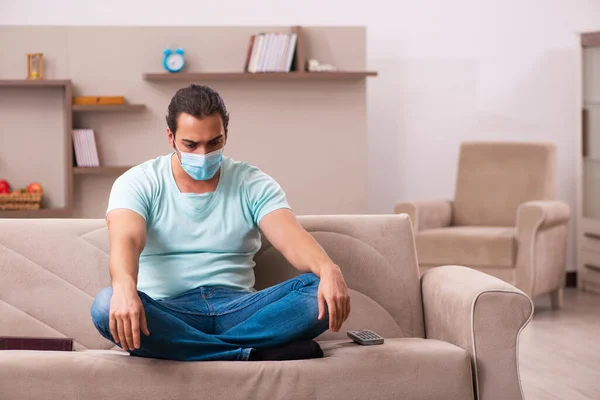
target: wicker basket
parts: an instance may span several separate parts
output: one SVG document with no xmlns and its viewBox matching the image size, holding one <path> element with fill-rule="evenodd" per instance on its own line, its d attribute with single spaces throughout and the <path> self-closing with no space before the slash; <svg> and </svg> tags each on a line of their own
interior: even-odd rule
<svg viewBox="0 0 600 400">
<path fill-rule="evenodd" d="M 0 210 L 35 210 L 40 208 L 41 201 L 44 193 L 12 193 L 10 194 L 0 194 Z"/>
</svg>

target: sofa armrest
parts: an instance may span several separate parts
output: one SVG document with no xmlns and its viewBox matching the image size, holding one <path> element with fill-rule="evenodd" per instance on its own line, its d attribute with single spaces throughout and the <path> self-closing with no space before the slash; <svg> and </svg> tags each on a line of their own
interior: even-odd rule
<svg viewBox="0 0 600 400">
<path fill-rule="evenodd" d="M 563 287 L 565 279 L 566 250 L 568 235 L 568 225 L 570 217 L 570 209 L 567 203 L 557 201 L 530 201 L 520 205 L 517 212 L 516 234 L 518 249 L 516 263 L 516 275 L 515 280 L 516 286 L 532 297 L 542 293 L 549 292 Z"/>
<path fill-rule="evenodd" d="M 440 200 L 438 201 L 430 201 L 414 202 L 398 203 L 394 208 L 394 213 L 399 214 L 404 213 L 408 214 L 413 224 L 414 231 L 417 232 L 425 230 L 451 226 L 452 216 L 452 201 L 444 200 Z"/>
<path fill-rule="evenodd" d="M 464 349 L 471 355 L 474 373 L 476 398 L 480 400 L 510 400 L 523 398 L 518 368 L 518 341 L 520 333 L 529 321 L 533 313 L 533 303 L 526 294 L 505 282 L 486 274 L 466 267 L 456 266 L 444 266 L 429 270 L 422 277 L 422 292 L 424 311 L 426 337 L 451 343 Z"/>
</svg>

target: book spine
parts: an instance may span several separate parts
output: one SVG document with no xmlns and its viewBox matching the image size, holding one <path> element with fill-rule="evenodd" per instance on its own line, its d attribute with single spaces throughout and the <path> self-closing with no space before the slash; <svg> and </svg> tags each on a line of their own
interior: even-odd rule
<svg viewBox="0 0 600 400">
<path fill-rule="evenodd" d="M 262 48 L 264 40 L 264 34 L 259 34 L 258 38 L 258 42 L 255 38 L 255 42 L 254 46 L 256 49 L 256 51 L 253 51 L 253 54 L 250 67 L 250 72 L 256 73 L 258 69 L 258 63 L 260 55 L 262 51 Z"/>
<path fill-rule="evenodd" d="M 290 39 L 290 43 L 288 47 L 286 64 L 286 72 L 290 72 L 292 68 L 292 64 L 296 47 L 297 39 L 297 35 L 296 33 L 292 33 Z"/>
<path fill-rule="evenodd" d="M 74 146 L 75 156 L 76 166 L 81 166 L 82 162 L 81 156 L 82 158 L 81 150 L 77 136 L 77 130 L 73 128 L 72 132 L 73 148 Z"/>
<path fill-rule="evenodd" d="M 265 63 L 263 67 L 263 72 L 271 72 L 271 57 L 273 57 L 273 51 L 275 51 L 275 47 L 277 44 L 277 37 L 274 33 L 270 33 L 269 36 L 269 48 L 267 52 L 267 56 L 265 58 Z"/>
<path fill-rule="evenodd" d="M 282 33 L 281 32 L 279 39 L 279 49 L 277 55 L 275 59 L 274 71 L 279 72 L 283 71 L 281 67 L 283 55 L 285 53 L 286 39 L 286 35 Z"/>
<path fill-rule="evenodd" d="M 271 56 L 271 52 L 273 51 L 274 41 L 274 35 L 271 33 L 269 33 L 268 36 L 269 37 L 266 51 L 265 56 L 263 61 L 263 65 L 262 72 L 268 72 L 270 58 Z"/>
<path fill-rule="evenodd" d="M 284 40 L 283 34 L 279 33 L 278 33 L 276 37 L 276 48 L 271 61 L 271 72 L 278 72 L 279 70 L 278 65 L 281 55 L 283 43 L 283 38 Z"/>
<path fill-rule="evenodd" d="M 258 59 L 258 65 L 256 68 L 256 72 L 265 72 L 265 61 L 268 55 L 269 51 L 269 44 L 271 41 L 271 35 L 270 33 L 266 33 L 263 39 L 262 46 L 260 50 L 260 55 Z"/>
<path fill-rule="evenodd" d="M 254 49 L 254 44 L 256 36 L 257 35 L 252 35 L 250 38 L 245 60 L 244 67 L 244 72 L 248 72 L 249 67 L 252 56 Z"/>
<path fill-rule="evenodd" d="M 290 43 L 290 35 L 286 33 L 283 37 L 283 43 L 281 53 L 279 58 L 278 69 L 279 72 L 286 72 L 286 68 L 287 50 Z"/>
<path fill-rule="evenodd" d="M 56 338 L 34 337 L 16 337 L 0 337 L 0 350 L 29 350 L 44 351 L 42 350 L 51 351 L 73 351 L 73 339 L 67 338 Z"/>
<path fill-rule="evenodd" d="M 80 133 L 80 138 L 82 142 L 84 150 L 84 166 L 89 167 L 91 166 L 91 150 L 89 146 L 89 144 L 87 140 L 85 130 L 81 130 Z"/>
<path fill-rule="evenodd" d="M 273 72 L 273 60 L 275 57 L 276 52 L 277 54 L 277 47 L 279 44 L 279 36 L 277 33 L 273 33 L 271 37 L 271 49 L 269 53 L 269 57 L 267 60 L 267 65 L 265 69 L 266 72 Z"/>
<path fill-rule="evenodd" d="M 96 143 L 95 139 L 95 135 L 93 129 L 88 129 L 87 132 L 87 137 L 89 142 L 91 153 L 91 166 L 95 167 L 99 167 L 99 160 Z"/>
<path fill-rule="evenodd" d="M 273 72 L 273 60 L 277 52 L 278 44 L 278 35 L 277 33 L 273 33 L 271 45 L 271 50 L 268 61 L 267 72 Z"/>
<path fill-rule="evenodd" d="M 86 165 L 86 156 L 84 143 L 82 135 L 82 132 L 79 128 L 76 132 L 76 138 L 80 152 L 80 162 L 79 166 L 85 167 Z"/>
</svg>

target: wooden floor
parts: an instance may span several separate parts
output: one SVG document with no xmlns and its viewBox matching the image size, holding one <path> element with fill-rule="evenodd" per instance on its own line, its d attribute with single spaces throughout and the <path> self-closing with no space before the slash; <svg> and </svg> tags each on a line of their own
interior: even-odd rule
<svg viewBox="0 0 600 400">
<path fill-rule="evenodd" d="M 536 310 L 533 319 L 520 335 L 520 370 L 524 395 L 526 400 L 600 400 L 600 296 L 582 292 L 575 289 L 568 289 L 565 293 L 563 310 L 551 311 L 549 298 L 543 297 L 535 300 Z"/>
</svg>

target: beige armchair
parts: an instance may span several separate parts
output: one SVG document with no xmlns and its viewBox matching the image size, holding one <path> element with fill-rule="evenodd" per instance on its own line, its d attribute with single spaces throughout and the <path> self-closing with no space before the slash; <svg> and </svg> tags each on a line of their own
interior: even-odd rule
<svg viewBox="0 0 600 400">
<path fill-rule="evenodd" d="M 394 213 L 407 213 L 413 221 L 417 251 L 421 273 L 434 267 L 451 264 L 468 266 L 499 278 L 515 286 L 532 297 L 546 293 L 551 294 L 552 308 L 560 308 L 562 301 L 562 289 L 565 283 L 565 263 L 570 209 L 567 204 L 555 200 L 556 147 L 545 143 L 469 142 L 461 145 L 455 196 L 454 201 L 434 201 L 396 204 Z"/>
</svg>

